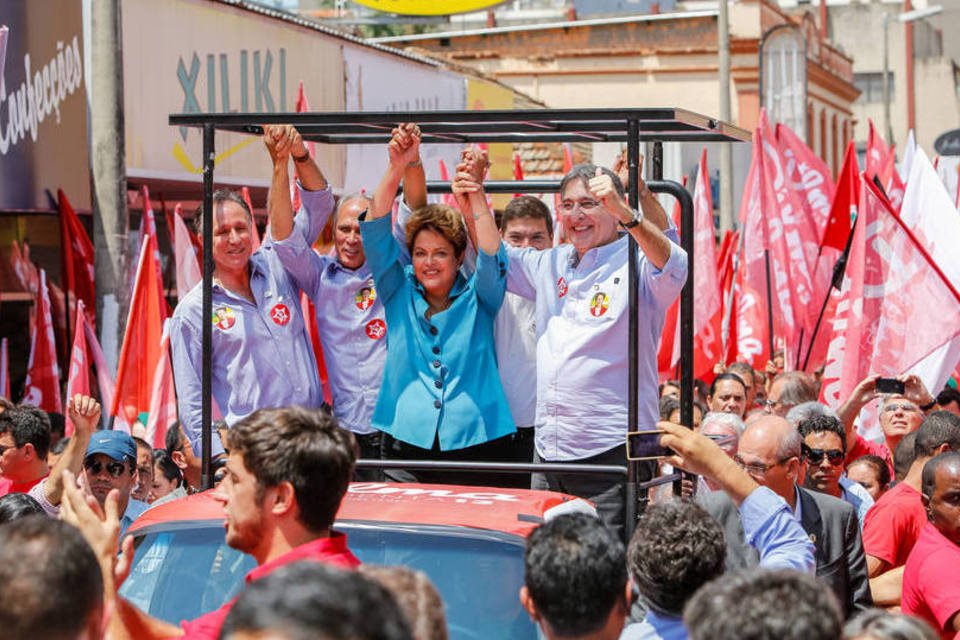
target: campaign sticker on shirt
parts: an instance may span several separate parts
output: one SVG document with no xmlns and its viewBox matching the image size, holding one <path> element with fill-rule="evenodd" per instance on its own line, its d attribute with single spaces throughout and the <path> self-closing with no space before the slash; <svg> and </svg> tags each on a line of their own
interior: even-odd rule
<svg viewBox="0 0 960 640">
<path fill-rule="evenodd" d="M 214 314 L 212 320 L 215 327 L 223 331 L 228 331 L 235 325 L 236 321 L 235 312 L 229 307 L 225 306 L 223 307 L 219 307 L 214 310 Z"/>
<path fill-rule="evenodd" d="M 603 292 L 599 292 L 591 298 L 590 309 L 591 316 L 598 317 L 604 315 L 608 308 L 609 304 L 609 297 Z"/>
<path fill-rule="evenodd" d="M 366 336 L 373 340 L 378 340 L 385 336 L 386 332 L 386 327 L 385 322 L 381 319 L 374 319 L 367 323 L 365 327 Z"/>
<path fill-rule="evenodd" d="M 362 311 L 366 311 L 372 307 L 376 299 L 376 291 L 372 285 L 367 285 L 358 290 L 355 296 L 355 303 L 358 309 Z"/>
<path fill-rule="evenodd" d="M 284 303 L 279 303 L 271 309 L 270 316 L 274 323 L 280 326 L 285 326 L 290 320 L 290 312 L 288 307 Z"/>
<path fill-rule="evenodd" d="M 558 293 L 558 297 L 561 298 L 565 296 L 568 291 L 568 287 L 564 277 L 561 276 L 557 282 Z"/>
</svg>

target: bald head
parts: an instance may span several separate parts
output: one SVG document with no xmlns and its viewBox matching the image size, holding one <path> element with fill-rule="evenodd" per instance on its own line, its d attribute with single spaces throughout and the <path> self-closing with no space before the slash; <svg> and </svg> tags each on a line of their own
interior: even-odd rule
<svg viewBox="0 0 960 640">
<path fill-rule="evenodd" d="M 737 457 L 751 476 L 760 484 L 768 487 L 792 505 L 795 500 L 795 484 L 798 480 L 802 439 L 798 431 L 783 418 L 772 414 L 766 414 L 750 422 L 741 437 Z"/>
<path fill-rule="evenodd" d="M 799 433 L 785 418 L 771 414 L 759 416 L 749 422 L 741 438 L 743 441 L 769 448 L 777 452 L 780 457 L 787 456 L 799 456 L 801 440 Z"/>
</svg>

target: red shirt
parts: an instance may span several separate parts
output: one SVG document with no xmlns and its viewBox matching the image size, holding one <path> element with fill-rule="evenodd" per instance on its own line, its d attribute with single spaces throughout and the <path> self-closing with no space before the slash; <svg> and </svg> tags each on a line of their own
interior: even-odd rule
<svg viewBox="0 0 960 640">
<path fill-rule="evenodd" d="M 878 443 L 865 439 L 857 434 L 855 444 L 847 453 L 845 464 L 847 466 L 860 457 L 866 455 L 874 455 L 883 459 L 886 463 L 889 469 L 891 478 L 895 475 L 892 455 L 888 447 L 882 443 Z"/>
<path fill-rule="evenodd" d="M 868 512 L 865 519 L 862 537 L 865 553 L 880 559 L 889 564 L 891 569 L 904 565 L 927 520 L 920 493 L 902 481 L 896 485 L 881 497 Z"/>
<path fill-rule="evenodd" d="M 314 561 L 346 569 L 354 569 L 361 563 L 348 548 L 346 535 L 334 531 L 329 538 L 321 538 L 299 546 L 279 557 L 255 568 L 248 573 L 245 579 L 247 583 L 263 578 L 281 567 L 300 561 Z M 191 621 L 185 621 L 181 624 L 187 638 L 210 640 L 216 640 L 228 614 L 236 600 L 235 598 L 218 609 Z"/>
<path fill-rule="evenodd" d="M 922 618 L 938 631 L 943 639 L 954 639 L 957 633 L 952 629 L 944 629 L 952 616 L 960 610 L 960 582 L 956 579 L 960 570 L 960 547 L 942 535 L 929 521 L 924 526 L 904 569 L 901 606 L 902 612 Z"/>
<path fill-rule="evenodd" d="M 0 498 L 10 493 L 26 493 L 47 476 L 45 475 L 34 480 L 18 483 L 6 477 L 0 476 Z"/>
</svg>

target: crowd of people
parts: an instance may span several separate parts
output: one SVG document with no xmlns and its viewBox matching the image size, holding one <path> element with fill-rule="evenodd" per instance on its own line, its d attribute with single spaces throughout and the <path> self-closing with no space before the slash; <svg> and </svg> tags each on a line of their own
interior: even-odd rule
<svg viewBox="0 0 960 640">
<path fill-rule="evenodd" d="M 900 375 L 901 393 L 880 393 L 878 376 L 866 377 L 835 411 L 819 402 L 819 380 L 805 373 L 785 370 L 776 356 L 762 373 L 743 361 L 718 366 L 709 385 L 697 381 L 693 424 L 680 426 L 680 385 L 658 379 L 656 354 L 665 312 L 687 279 L 687 257 L 667 216 L 640 177 L 592 165 L 577 165 L 562 179 L 558 208 L 567 241 L 553 246 L 553 217 L 540 199 L 513 198 L 497 221 L 483 188 L 489 162 L 481 148 L 465 148 L 451 186 L 456 207 L 427 202 L 418 126 L 404 123 L 391 134 L 386 172 L 374 191 L 336 198 L 295 127 L 265 126 L 263 139 L 273 165 L 269 232 L 260 250 L 251 249 L 252 212 L 238 194 L 218 190 L 213 199 L 214 318 L 203 318 L 199 286 L 179 303 L 169 326 L 181 423 L 169 428 L 164 450 L 119 431 L 101 430 L 97 399 L 77 394 L 66 403 L 73 435 L 64 438 L 62 422 L 33 407 L 0 402 L 0 622 L 13 638 L 251 638 L 446 638 L 442 599 L 422 575 L 397 567 L 362 567 L 333 521 L 351 478 L 550 489 L 590 499 L 600 515 L 566 514 L 543 523 L 528 538 L 520 602 L 545 637 L 609 639 L 760 638 L 954 638 L 960 630 L 960 593 L 953 576 L 960 568 L 960 394 L 949 387 L 934 397 L 917 375 Z M 215 495 L 226 511 L 226 543 L 257 560 L 244 592 L 222 608 L 177 626 L 152 618 L 117 593 L 133 557 L 127 528 L 144 510 L 200 489 L 202 323 L 213 321 L 213 399 L 223 419 L 210 451 L 219 473 Z M 697 475 L 680 492 L 656 490 L 626 546 L 623 477 L 552 472 L 515 475 L 427 470 L 356 470 L 356 459 L 625 464 L 630 237 L 637 241 L 640 424 L 663 431 L 659 442 L 673 453 L 657 464 Z M 299 293 L 313 300 L 333 403 L 326 406 Z M 855 426 L 862 409 L 876 401 L 883 442 L 866 440 Z M 311 245 L 332 216 L 334 252 L 320 256 Z M 641 210 L 628 207 L 623 184 L 636 180 Z M 291 166 L 302 206 L 293 210 Z"/>
</svg>

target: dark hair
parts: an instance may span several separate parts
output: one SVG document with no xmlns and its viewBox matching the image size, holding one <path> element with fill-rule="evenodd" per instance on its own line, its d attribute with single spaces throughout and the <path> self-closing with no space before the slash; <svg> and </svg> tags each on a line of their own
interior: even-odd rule
<svg viewBox="0 0 960 640">
<path fill-rule="evenodd" d="M 3 586 L 3 596 L 0 600 L 0 625 L 7 640 L 63 640 L 75 638 L 87 626 L 91 614 L 103 604 L 103 584 L 101 572 L 96 556 L 79 531 L 64 522 L 41 515 L 31 515 L 0 526 L 0 582 Z"/>
<path fill-rule="evenodd" d="M 467 243 L 467 232 L 461 213 L 446 204 L 427 204 L 415 210 L 407 221 L 405 236 L 408 251 L 412 257 L 415 241 L 420 232 L 424 230 L 430 230 L 443 237 L 453 246 L 456 257 L 463 256 Z"/>
<path fill-rule="evenodd" d="M 241 454 L 246 467 L 256 477 L 258 484 L 258 501 L 265 489 L 287 482 L 293 486 L 299 511 L 299 519 L 309 530 L 318 532 L 330 527 L 348 486 L 355 462 L 354 437 L 350 432 L 339 427 L 336 418 L 323 411 L 296 407 L 278 409 L 261 409 L 236 423 L 228 433 L 229 450 Z"/>
<path fill-rule="evenodd" d="M 678 398 L 671 396 L 662 396 L 659 401 L 659 415 L 661 420 L 669 420 L 669 416 L 675 411 L 680 410 L 680 402 Z"/>
<path fill-rule="evenodd" d="M 535 529 L 528 538 L 524 561 L 525 569 L 525 584 L 537 610 L 556 635 L 575 636 L 593 632 L 601 628 L 618 602 L 624 602 L 627 577 L 624 548 L 619 539 L 597 518 L 583 513 L 572 513 L 558 516 Z"/>
<path fill-rule="evenodd" d="M 822 433 L 834 433 L 839 437 L 844 454 L 847 450 L 846 441 L 846 434 L 841 422 L 837 417 L 822 414 L 820 415 L 814 415 L 800 421 L 797 427 L 801 436 L 805 439 L 808 435 Z"/>
<path fill-rule="evenodd" d="M 781 392 L 777 402 L 784 405 L 795 406 L 805 402 L 817 401 L 819 393 L 819 386 L 814 378 L 809 374 L 799 371 L 787 371 L 779 374 L 773 379 L 773 384 L 781 383 Z"/>
<path fill-rule="evenodd" d="M 897 445 L 892 455 L 893 457 L 895 479 L 900 482 L 906 475 L 915 460 L 915 443 L 917 435 L 917 431 L 913 431 L 905 435 Z"/>
<path fill-rule="evenodd" d="M 212 195 L 212 205 L 215 211 L 226 202 L 232 202 L 241 206 L 247 217 L 252 227 L 254 224 L 253 214 L 241 194 L 234 190 L 222 188 L 215 191 Z M 193 229 L 202 239 L 203 229 L 203 211 L 201 206 L 196 209 L 193 221 Z"/>
<path fill-rule="evenodd" d="M 938 640 L 940 636 L 925 622 L 919 618 L 901 613 L 893 613 L 880 609 L 867 609 L 859 613 L 846 624 L 843 629 L 843 640 L 853 640 L 857 638 L 868 637 L 874 640 Z"/>
<path fill-rule="evenodd" d="M 363 564 L 357 569 L 360 573 L 382 585 L 392 594 L 412 631 L 415 640 L 447 640 L 448 632 L 443 601 L 430 579 L 422 572 L 403 566 L 388 566 L 368 564 Z"/>
<path fill-rule="evenodd" d="M 628 567 L 641 596 L 650 607 L 661 612 L 680 616 L 685 604 L 700 587 L 724 572 L 726 547 L 723 531 L 719 523 L 698 505 L 687 502 L 670 502 L 651 506 L 638 521 L 627 552 Z"/>
<path fill-rule="evenodd" d="M 12 521 L 30 515 L 46 515 L 40 504 L 34 498 L 27 494 L 14 492 L 6 495 L 0 498 L 0 524 Z"/>
<path fill-rule="evenodd" d="M 508 224 L 514 220 L 522 218 L 539 219 L 544 221 L 548 235 L 552 236 L 553 232 L 553 220 L 549 209 L 540 199 L 533 196 L 526 195 L 522 195 L 513 199 L 508 203 L 503 212 L 500 221 L 499 228 L 504 232 Z"/>
<path fill-rule="evenodd" d="M 46 412 L 50 425 L 50 432 L 52 437 L 55 433 L 61 439 L 65 434 L 65 418 L 63 414 L 56 412 Z"/>
<path fill-rule="evenodd" d="M 671 380 L 666 380 L 658 384 L 658 396 L 663 393 L 663 389 L 668 386 L 674 386 L 679 390 L 681 386 L 680 382 L 678 380 L 670 379 Z"/>
<path fill-rule="evenodd" d="M 736 373 L 724 372 L 716 376 L 710 386 L 710 392 L 709 394 L 711 397 L 715 395 L 717 384 L 724 380 L 730 380 L 735 381 L 742 385 L 746 394 L 748 388 L 742 377 Z"/>
<path fill-rule="evenodd" d="M 940 410 L 929 413 L 916 431 L 917 435 L 914 445 L 914 454 L 916 458 L 932 456 L 936 453 L 936 449 L 946 443 L 952 451 L 960 451 L 960 417 L 947 411 Z"/>
<path fill-rule="evenodd" d="M 884 460 L 880 457 L 872 454 L 868 454 L 860 457 L 847 465 L 847 469 L 857 464 L 863 464 L 872 467 L 876 472 L 879 486 L 885 490 L 888 486 L 891 480 L 890 471 L 888 466 Z"/>
<path fill-rule="evenodd" d="M 165 449 L 168 455 L 172 456 L 173 453 L 178 452 L 183 448 L 184 440 L 181 430 L 181 423 L 178 421 L 170 425 L 170 426 L 167 430 L 164 441 Z"/>
<path fill-rule="evenodd" d="M 960 391 L 946 385 L 943 390 L 936 397 L 937 404 L 944 407 L 952 403 L 957 403 L 960 407 Z"/>
<path fill-rule="evenodd" d="M 145 440 L 139 437 L 132 436 L 138 450 L 138 454 L 142 450 L 148 450 L 152 453 L 154 448 Z"/>
<path fill-rule="evenodd" d="M 51 445 L 49 449 L 48 454 L 61 455 L 64 451 L 71 440 L 71 436 L 66 436 L 57 441 L 55 444 Z"/>
<path fill-rule="evenodd" d="M 155 449 L 153 453 L 153 459 L 155 467 L 159 469 L 162 476 L 168 481 L 176 481 L 176 486 L 179 487 L 183 485 L 183 477 L 182 472 L 178 466 L 174 463 L 170 455 L 163 449 Z"/>
<path fill-rule="evenodd" d="M 811 575 L 789 570 L 770 570 L 754 569 L 725 574 L 696 593 L 684 610 L 684 622 L 691 640 L 835 640 L 840 637 L 842 620 L 840 605 L 830 589 Z"/>
<path fill-rule="evenodd" d="M 757 378 L 757 371 L 748 363 L 740 361 L 735 361 L 726 367 L 725 373 L 733 373 L 739 375 L 746 385 L 744 375 L 749 375 L 755 385 Z"/>
<path fill-rule="evenodd" d="M 15 404 L 7 398 L 1 395 L 0 396 L 0 414 L 4 410 L 15 408 Z"/>
<path fill-rule="evenodd" d="M 45 411 L 34 406 L 21 404 L 11 409 L 7 409 L 0 414 L 0 434 L 10 433 L 17 447 L 21 448 L 28 443 L 32 445 L 37 456 L 42 459 L 46 458 L 50 444 L 50 421 Z"/>
<path fill-rule="evenodd" d="M 591 163 L 582 163 L 573 166 L 567 174 L 561 180 L 559 192 L 562 197 L 569 183 L 575 180 L 579 180 L 586 187 L 595 176 L 598 166 Z M 621 198 L 625 198 L 625 189 L 622 182 L 615 172 L 606 167 L 599 167 L 604 175 L 608 176 L 612 179 L 613 185 L 617 193 Z"/>
<path fill-rule="evenodd" d="M 932 458 L 925 463 L 922 472 L 922 479 L 921 490 L 922 494 L 928 498 L 932 498 L 936 482 L 936 473 L 939 468 L 944 465 L 952 466 L 960 473 L 960 452 L 954 451 L 948 451 L 937 455 Z"/>
<path fill-rule="evenodd" d="M 397 603 L 385 587 L 355 571 L 347 571 L 315 562 L 298 562 L 279 568 L 268 575 L 250 583 L 237 599 L 226 618 L 219 637 L 223 639 L 239 632 L 278 632 L 291 640 L 314 638 L 321 640 L 412 640 L 412 635 Z"/>
</svg>

